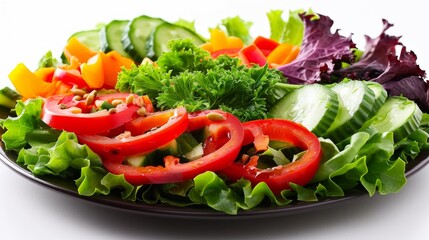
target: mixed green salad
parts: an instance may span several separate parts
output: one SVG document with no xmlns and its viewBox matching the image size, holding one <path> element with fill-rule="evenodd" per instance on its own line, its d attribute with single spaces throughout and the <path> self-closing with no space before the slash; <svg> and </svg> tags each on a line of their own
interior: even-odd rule
<svg viewBox="0 0 429 240">
<path fill-rule="evenodd" d="M 401 44 L 399 37 L 386 34 L 392 24 L 383 19 L 383 29 L 379 36 L 367 39 L 365 49 L 358 49 L 350 36 L 344 36 L 332 30 L 333 20 L 324 15 L 302 10 L 290 11 L 286 19 L 283 10 L 273 10 L 267 13 L 271 36 L 250 36 L 252 23 L 237 16 L 224 19 L 210 29 L 210 39 L 195 30 L 194 22 L 179 19 L 176 23 L 145 15 L 128 20 L 113 20 L 96 28 L 79 32 L 71 35 L 62 55 L 55 59 L 50 51 L 40 60 L 38 69 L 31 71 L 21 63 L 8 75 L 16 89 L 5 88 L 0 91 L 0 106 L 10 110 L 9 116 L 0 122 L 3 129 L 2 139 L 5 150 L 18 153 L 16 161 L 37 176 L 52 175 L 75 182 L 77 194 L 89 197 L 97 195 L 119 195 L 126 201 L 135 201 L 144 204 L 166 204 L 184 207 L 200 205 L 232 215 L 256 208 L 283 206 L 298 202 L 314 202 L 329 198 L 343 197 L 354 191 L 366 191 L 368 195 L 397 193 L 406 183 L 406 165 L 429 147 L 429 98 L 425 72 L 418 66 L 416 54 Z"/>
</svg>

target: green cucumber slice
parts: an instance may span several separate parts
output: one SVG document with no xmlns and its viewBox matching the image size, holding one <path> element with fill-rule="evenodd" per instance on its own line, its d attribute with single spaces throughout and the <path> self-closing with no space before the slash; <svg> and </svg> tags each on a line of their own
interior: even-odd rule
<svg viewBox="0 0 429 240">
<path fill-rule="evenodd" d="M 129 20 L 113 20 L 110 22 L 101 29 L 100 33 L 100 37 L 101 45 L 100 47 L 103 52 L 117 51 L 118 52 L 123 56 L 128 57 L 130 57 L 128 53 L 124 50 L 124 48 L 122 44 L 122 36 L 124 32 L 125 29 L 129 23 Z"/>
<path fill-rule="evenodd" d="M 383 105 L 386 100 L 388 96 L 387 92 L 382 85 L 376 82 L 372 82 L 367 81 L 363 82 L 374 92 L 375 99 L 372 110 L 373 113 L 377 112 L 379 108 Z"/>
<path fill-rule="evenodd" d="M 170 23 L 165 22 L 156 27 L 154 31 L 148 39 L 147 44 L 147 56 L 153 59 L 157 59 L 162 53 L 169 51 L 169 42 L 174 39 L 183 39 L 190 38 L 194 44 L 199 45 L 203 44 L 205 41 L 198 35 L 193 31 L 188 28 Z"/>
<path fill-rule="evenodd" d="M 335 142 L 341 141 L 352 135 L 354 133 L 365 123 L 372 114 L 372 110 L 375 100 L 375 93 L 362 81 L 357 81 L 345 79 L 341 82 L 332 86 L 331 89 L 336 92 L 340 100 L 340 109 L 336 118 L 328 130 L 326 136 Z"/>
<path fill-rule="evenodd" d="M 135 62 L 141 62 L 147 55 L 147 49 L 146 42 L 150 35 L 157 26 L 165 22 L 162 18 L 155 18 L 144 15 L 132 19 L 125 28 L 123 34 L 121 41 L 124 49 Z"/>
<path fill-rule="evenodd" d="M 21 99 L 21 96 L 15 91 L 8 87 L 2 87 L 4 88 L 0 89 L 0 106 L 10 109 L 11 109 L 15 108 L 16 102 L 17 100 Z"/>
<path fill-rule="evenodd" d="M 422 111 L 420 109 L 415 102 L 404 97 L 396 96 L 388 97 L 386 101 L 372 118 L 366 122 L 362 128 L 365 131 L 375 129 L 380 132 L 393 132 L 395 142 L 407 137 L 411 133 L 418 129 L 423 115 Z"/>
<path fill-rule="evenodd" d="M 74 33 L 70 38 L 75 37 L 82 43 L 94 51 L 100 51 L 100 30 L 98 29 L 93 29 L 91 30 L 87 30 Z"/>
<path fill-rule="evenodd" d="M 306 85 L 291 92 L 286 95 L 274 104 L 274 105 L 269 112 L 272 117 L 277 118 L 288 119 L 300 123 L 308 129 L 318 136 L 324 135 L 336 117 L 339 110 L 339 102 L 337 94 L 329 88 L 320 84 L 313 84 L 311 85 Z"/>
</svg>

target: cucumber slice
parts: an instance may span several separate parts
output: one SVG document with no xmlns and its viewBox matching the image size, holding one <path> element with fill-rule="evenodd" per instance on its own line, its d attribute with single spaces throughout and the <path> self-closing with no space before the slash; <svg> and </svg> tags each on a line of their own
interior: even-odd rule
<svg viewBox="0 0 429 240">
<path fill-rule="evenodd" d="M 74 33 L 70 38 L 75 37 L 82 43 L 94 51 L 100 51 L 100 30 L 98 29 L 93 29 L 91 30 L 87 30 Z"/>
<path fill-rule="evenodd" d="M 386 100 L 388 95 L 387 92 L 382 85 L 376 82 L 371 82 L 365 81 L 364 83 L 374 92 L 375 100 L 373 105 L 372 112 L 373 113 L 377 112 L 379 108 L 383 105 Z"/>
<path fill-rule="evenodd" d="M 372 110 L 375 100 L 375 94 L 363 81 L 355 81 L 346 79 L 346 80 L 332 86 L 331 89 L 336 92 L 340 100 L 340 110 L 336 118 L 328 130 L 326 136 L 336 143 L 347 138 L 357 131 L 368 119 L 372 114 Z"/>
<path fill-rule="evenodd" d="M 300 123 L 315 134 L 319 136 L 324 135 L 336 117 L 339 110 L 339 102 L 337 94 L 329 88 L 320 84 L 313 84 L 311 85 L 306 85 L 291 92 L 276 102 L 269 112 L 272 117 L 277 118 L 288 119 Z"/>
<path fill-rule="evenodd" d="M 197 45 L 202 45 L 205 41 L 199 36 L 194 32 L 188 28 L 181 26 L 165 22 L 156 27 L 155 31 L 151 35 L 147 42 L 148 51 L 147 54 L 150 58 L 156 59 L 163 53 L 169 51 L 169 42 L 174 39 L 183 39 L 188 38 L 192 39 L 193 43 Z"/>
<path fill-rule="evenodd" d="M 386 101 L 372 118 L 366 122 L 362 128 L 365 131 L 371 131 L 371 129 L 375 129 L 380 132 L 393 132 L 395 142 L 398 141 L 406 137 L 413 132 L 418 129 L 423 115 L 422 111 L 420 109 L 415 102 L 403 97 L 395 96 L 391 96 L 393 97 L 388 97 Z"/>
<path fill-rule="evenodd" d="M 136 167 L 153 165 L 154 166 L 163 164 L 163 158 L 168 155 L 176 155 L 178 154 L 177 149 L 178 149 L 176 140 L 173 140 L 168 143 L 149 153 L 133 156 L 127 157 L 124 161 L 125 164 L 130 165 Z"/>
<path fill-rule="evenodd" d="M 132 19 L 125 28 L 122 37 L 121 41 L 124 49 L 135 62 L 141 62 L 147 55 L 147 49 L 146 42 L 150 35 L 157 26 L 165 22 L 162 18 L 155 18 L 144 15 Z"/>
<path fill-rule="evenodd" d="M 17 99 L 18 100 L 21 99 L 21 96 L 16 92 L 10 88 L 9 87 L 5 87 L 1 89 L 0 90 L 0 106 L 10 109 L 11 109 L 15 108 Z"/>
<path fill-rule="evenodd" d="M 129 23 L 129 20 L 113 20 L 103 27 L 100 32 L 101 50 L 106 53 L 114 50 L 115 51 L 119 52 L 122 56 L 129 57 L 128 53 L 124 50 L 122 43 L 122 36 L 124 32 L 125 29 Z"/>
</svg>

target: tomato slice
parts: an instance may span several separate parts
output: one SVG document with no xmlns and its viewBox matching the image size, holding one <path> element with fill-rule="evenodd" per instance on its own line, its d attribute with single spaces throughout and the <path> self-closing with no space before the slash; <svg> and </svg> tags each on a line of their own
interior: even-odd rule
<svg viewBox="0 0 429 240">
<path fill-rule="evenodd" d="M 111 93 L 109 94 L 101 94 L 97 95 L 92 103 L 88 104 L 85 100 L 75 100 L 74 95 L 57 95 L 46 98 L 44 104 L 42 111 L 42 119 L 46 124 L 55 129 L 64 130 L 78 134 L 97 134 L 107 132 L 112 129 L 116 128 L 132 120 L 137 116 L 136 112 L 142 107 L 135 103 L 126 104 L 126 99 L 131 94 L 125 93 Z M 110 102 L 114 100 L 120 100 L 124 102 L 115 107 L 115 111 L 101 110 L 93 112 L 91 111 L 97 108 L 95 101 Z M 135 99 L 139 97 L 139 96 L 133 94 Z"/>
<path fill-rule="evenodd" d="M 218 172 L 225 175 L 232 181 L 236 181 L 242 178 L 248 179 L 255 185 L 260 182 L 265 182 L 275 194 L 283 190 L 290 188 L 289 182 L 301 185 L 307 184 L 314 176 L 320 164 L 321 152 L 321 148 L 320 143 L 317 137 L 302 125 L 288 120 L 278 119 L 265 119 L 263 120 L 256 120 L 243 123 L 245 134 L 243 145 L 254 142 L 262 149 L 261 143 L 265 142 L 265 136 L 268 136 L 270 140 L 280 141 L 290 143 L 306 151 L 300 159 L 288 164 L 265 169 L 261 169 L 257 167 L 258 157 L 254 156 L 250 157 L 250 162 L 246 163 L 237 161 Z"/>
<path fill-rule="evenodd" d="M 197 175 L 206 171 L 215 171 L 224 168 L 233 162 L 236 158 L 241 148 L 241 144 L 243 140 L 244 134 L 243 128 L 239 120 L 231 114 L 216 110 L 207 110 L 201 112 L 189 114 L 189 124 L 188 131 L 196 130 L 208 126 L 210 137 L 216 139 L 228 137 L 229 140 L 215 151 L 195 160 L 184 163 L 180 163 L 179 158 L 172 156 L 168 156 L 164 158 L 164 166 L 148 166 L 138 167 L 122 164 L 123 158 L 117 158 L 112 161 L 103 161 L 104 167 L 114 174 L 124 174 L 125 179 L 132 184 L 136 185 L 147 184 L 159 184 L 180 182 L 194 178 Z M 157 137 L 161 137 L 160 134 L 156 134 Z"/>
<path fill-rule="evenodd" d="M 121 161 L 126 157 L 148 153 L 166 144 L 176 138 L 186 130 L 188 126 L 188 115 L 186 110 L 183 106 L 179 108 L 160 112 L 156 112 L 140 118 L 137 118 L 129 123 L 125 124 L 125 132 L 119 135 L 112 137 L 100 135 L 91 135 L 87 134 L 78 135 L 78 138 L 81 143 L 86 144 L 95 152 L 100 155 L 105 163 Z"/>
</svg>

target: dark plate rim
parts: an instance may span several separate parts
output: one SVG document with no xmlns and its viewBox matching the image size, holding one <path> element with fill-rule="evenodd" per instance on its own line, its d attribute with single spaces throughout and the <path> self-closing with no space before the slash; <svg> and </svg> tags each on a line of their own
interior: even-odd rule
<svg viewBox="0 0 429 240">
<path fill-rule="evenodd" d="M 208 219 L 244 219 L 263 217 L 270 217 L 297 214 L 313 211 L 335 206 L 356 198 L 370 195 L 365 190 L 358 190 L 350 193 L 343 197 L 325 199 L 317 202 L 296 202 L 281 207 L 259 208 L 248 210 L 240 210 L 237 215 L 231 215 L 213 210 L 207 207 L 180 207 L 163 204 L 149 204 L 141 202 L 134 202 L 123 200 L 121 198 L 110 195 L 95 196 L 87 197 L 79 195 L 71 181 L 52 177 L 42 177 L 34 176 L 30 171 L 20 164 L 16 163 L 16 153 L 7 151 L 2 146 L 0 149 L 0 158 L 3 163 L 20 175 L 35 183 L 61 193 L 99 205 L 148 215 L 175 218 Z M 416 158 L 408 163 L 406 167 L 406 177 L 408 178 L 416 173 L 426 166 L 429 162 L 429 151 L 422 151 Z"/>
</svg>

